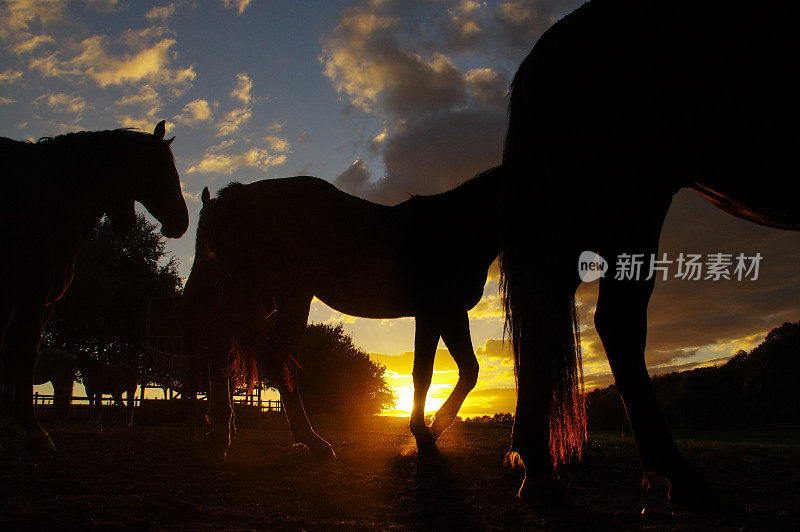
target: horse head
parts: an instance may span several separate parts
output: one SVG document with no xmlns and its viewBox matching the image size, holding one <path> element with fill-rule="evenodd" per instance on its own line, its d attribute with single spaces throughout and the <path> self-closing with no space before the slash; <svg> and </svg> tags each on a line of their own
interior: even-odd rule
<svg viewBox="0 0 800 532">
<path fill-rule="evenodd" d="M 122 233 L 129 231 L 135 223 L 134 201 L 140 202 L 161 225 L 161 234 L 170 238 L 177 238 L 183 235 L 188 227 L 188 211 L 182 193 L 178 174 L 170 148 L 174 137 L 165 140 L 165 120 L 156 124 L 153 135 L 138 133 L 136 145 L 128 152 L 124 172 L 127 176 L 123 185 L 117 188 L 106 209 L 115 232 Z"/>
</svg>

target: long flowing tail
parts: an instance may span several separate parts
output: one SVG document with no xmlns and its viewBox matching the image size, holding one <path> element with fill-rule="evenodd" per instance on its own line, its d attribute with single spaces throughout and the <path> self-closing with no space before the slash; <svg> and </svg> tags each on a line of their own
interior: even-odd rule
<svg viewBox="0 0 800 532">
<path fill-rule="evenodd" d="M 501 284 L 505 314 L 505 331 L 512 343 L 518 384 L 521 358 L 537 371 L 551 391 L 549 408 L 550 450 L 554 461 L 558 463 L 581 455 L 586 435 L 586 420 L 579 329 L 579 317 L 575 302 L 576 276 L 571 264 L 544 263 L 569 257 L 569 248 L 575 237 L 569 228 L 575 225 L 570 216 L 569 194 L 575 191 L 564 190 L 556 177 L 551 175 L 545 146 L 547 137 L 546 124 L 547 119 L 536 114 L 536 87 L 524 83 L 534 60 L 529 56 L 518 70 L 511 87 L 509 106 L 509 124 L 503 156 L 503 166 L 508 176 L 503 201 L 506 221 L 505 240 L 500 256 Z M 541 331 L 553 340 L 543 342 Z"/>
<path fill-rule="evenodd" d="M 578 314 L 574 296 L 566 288 L 571 284 L 541 277 L 542 273 L 519 255 L 530 254 L 529 250 L 514 249 L 529 243 L 515 242 L 502 251 L 500 258 L 501 284 L 505 314 L 506 333 L 512 343 L 518 383 L 521 358 L 538 373 L 537 380 L 551 389 L 549 406 L 550 452 L 555 463 L 562 463 L 574 457 L 580 457 L 586 436 L 586 420 Z M 553 341 L 542 342 L 542 330 L 553 337 Z"/>
</svg>

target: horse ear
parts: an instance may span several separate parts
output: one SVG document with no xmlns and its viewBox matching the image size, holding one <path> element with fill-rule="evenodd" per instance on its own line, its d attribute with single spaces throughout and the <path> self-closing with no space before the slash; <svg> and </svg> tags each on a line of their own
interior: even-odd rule
<svg viewBox="0 0 800 532">
<path fill-rule="evenodd" d="M 165 141 L 167 145 L 167 146 L 171 146 L 172 142 L 176 139 L 175 138 L 174 136 L 166 140 Z"/>
<path fill-rule="evenodd" d="M 155 127 L 153 134 L 157 139 L 162 140 L 163 140 L 165 133 L 165 120 L 161 120 Z"/>
<path fill-rule="evenodd" d="M 206 185 L 203 190 L 201 194 L 201 198 L 203 205 L 206 205 L 210 200 L 210 193 L 208 188 Z"/>
</svg>

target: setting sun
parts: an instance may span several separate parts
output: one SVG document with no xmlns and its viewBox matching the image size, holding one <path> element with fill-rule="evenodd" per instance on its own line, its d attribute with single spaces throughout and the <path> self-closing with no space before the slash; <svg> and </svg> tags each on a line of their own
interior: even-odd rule
<svg viewBox="0 0 800 532">
<path fill-rule="evenodd" d="M 394 408 L 389 410 L 383 411 L 385 415 L 404 417 L 410 415 L 413 405 L 413 398 L 414 390 L 413 385 L 394 387 L 394 390 L 397 395 L 397 401 Z M 444 402 L 446 400 L 447 390 L 453 388 L 449 385 L 441 385 L 433 384 L 429 391 L 426 403 L 425 413 L 430 414 L 435 413 Z M 443 393 L 439 392 L 444 389 Z"/>
</svg>

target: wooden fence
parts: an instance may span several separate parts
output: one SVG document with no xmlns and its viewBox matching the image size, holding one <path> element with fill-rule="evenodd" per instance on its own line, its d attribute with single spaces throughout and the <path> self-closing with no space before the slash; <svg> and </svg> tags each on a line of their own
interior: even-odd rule
<svg viewBox="0 0 800 532">
<path fill-rule="evenodd" d="M 261 412 L 283 412 L 281 400 L 262 399 L 254 394 L 249 395 L 236 395 L 232 398 L 236 404 L 244 404 L 254 406 L 258 406 Z M 53 406 L 54 396 L 49 394 L 41 394 L 36 391 L 33 395 L 33 404 L 35 408 L 49 407 Z M 73 396 L 70 404 L 89 405 L 89 401 L 88 397 L 82 396 Z M 107 397 L 103 397 L 101 401 L 101 406 L 109 406 L 113 405 L 113 398 Z M 142 399 L 138 396 L 134 398 L 134 406 L 137 407 L 141 406 Z M 165 401 L 161 399 L 145 399 L 145 401 Z"/>
</svg>

